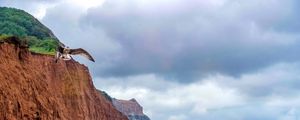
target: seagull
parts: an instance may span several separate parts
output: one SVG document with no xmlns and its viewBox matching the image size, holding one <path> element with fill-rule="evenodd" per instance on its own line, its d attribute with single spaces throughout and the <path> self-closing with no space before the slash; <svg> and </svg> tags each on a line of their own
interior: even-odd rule
<svg viewBox="0 0 300 120">
<path fill-rule="evenodd" d="M 57 63 L 59 59 L 66 60 L 70 60 L 72 59 L 71 55 L 81 55 L 94 62 L 95 62 L 95 61 L 91 55 L 85 50 L 81 48 L 73 49 L 71 49 L 63 44 L 64 43 L 59 42 L 57 49 L 56 55 L 55 58 L 55 62 Z"/>
</svg>

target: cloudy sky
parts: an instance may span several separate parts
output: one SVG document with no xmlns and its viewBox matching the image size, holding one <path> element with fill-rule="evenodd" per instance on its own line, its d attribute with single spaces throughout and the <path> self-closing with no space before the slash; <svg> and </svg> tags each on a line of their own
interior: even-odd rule
<svg viewBox="0 0 300 120">
<path fill-rule="evenodd" d="M 99 89 L 104 90 L 114 97 L 124 99 L 136 98 L 144 108 L 145 113 L 153 120 L 300 120 L 300 16 L 299 12 L 300 4 L 299 0 L 25 0 L 0 0 L 0 5 L 14 7 L 25 10 L 35 16 L 51 29 L 60 40 L 71 47 L 82 47 L 89 50 L 96 60 L 95 64 L 79 57 L 75 58 L 89 67 L 95 86 Z"/>
</svg>

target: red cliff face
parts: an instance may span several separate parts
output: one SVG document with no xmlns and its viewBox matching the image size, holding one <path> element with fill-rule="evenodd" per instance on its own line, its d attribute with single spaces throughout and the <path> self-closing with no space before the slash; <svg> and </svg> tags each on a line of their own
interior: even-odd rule
<svg viewBox="0 0 300 120">
<path fill-rule="evenodd" d="M 26 48 L 21 48 L 11 44 L 5 43 L 1 43 L 0 46 L 0 120 L 19 120 L 23 119 L 48 120 L 127 120 L 127 118 L 118 111 L 101 95 L 97 91 L 93 85 L 91 78 L 89 74 L 88 68 L 72 60 L 70 61 L 61 61 L 54 63 L 53 56 L 47 55 L 43 55 L 30 53 Z"/>
</svg>

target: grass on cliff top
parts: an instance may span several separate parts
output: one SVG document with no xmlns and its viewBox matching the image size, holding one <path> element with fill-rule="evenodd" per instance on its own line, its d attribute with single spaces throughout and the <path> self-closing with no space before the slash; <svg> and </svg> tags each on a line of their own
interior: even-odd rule
<svg viewBox="0 0 300 120">
<path fill-rule="evenodd" d="M 28 45 L 29 45 L 29 50 L 32 52 L 42 54 L 51 55 L 55 55 L 56 48 L 58 44 L 57 40 L 50 38 L 46 38 L 48 39 L 41 40 L 33 36 L 24 36 L 26 37 L 21 37 L 21 40 L 26 40 Z M 10 35 L 6 35 L 0 34 L 0 41 L 1 41 L 10 37 L 12 36 Z"/>
<path fill-rule="evenodd" d="M 0 35 L 0 41 L 1 41 L 9 37 L 10 37 L 12 36 L 1 34 Z"/>
<path fill-rule="evenodd" d="M 49 51 L 44 49 L 45 48 L 37 47 L 31 47 L 28 49 L 32 52 L 42 54 L 51 55 L 55 55 L 55 50 L 53 50 Z"/>
<path fill-rule="evenodd" d="M 24 38 L 28 41 L 29 49 L 31 51 L 37 53 L 50 55 L 54 55 L 57 47 L 58 45 L 58 41 L 52 38 L 48 38 L 41 40 L 35 37 L 31 36 L 28 36 Z"/>
</svg>

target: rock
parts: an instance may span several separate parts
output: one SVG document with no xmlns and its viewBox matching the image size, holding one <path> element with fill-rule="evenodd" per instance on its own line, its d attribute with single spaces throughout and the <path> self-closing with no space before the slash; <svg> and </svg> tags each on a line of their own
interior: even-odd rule
<svg viewBox="0 0 300 120">
<path fill-rule="evenodd" d="M 112 101 L 113 104 L 116 108 L 118 110 L 127 116 L 129 120 L 150 120 L 150 118 L 143 113 L 143 109 L 142 107 L 134 98 L 129 100 L 120 100 L 113 98 Z"/>
</svg>

